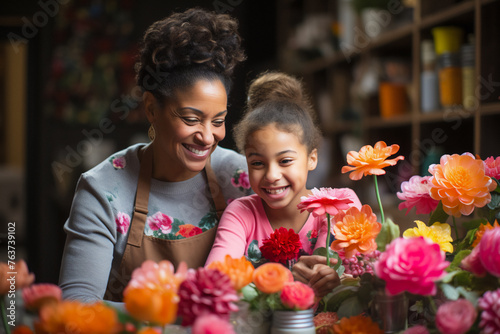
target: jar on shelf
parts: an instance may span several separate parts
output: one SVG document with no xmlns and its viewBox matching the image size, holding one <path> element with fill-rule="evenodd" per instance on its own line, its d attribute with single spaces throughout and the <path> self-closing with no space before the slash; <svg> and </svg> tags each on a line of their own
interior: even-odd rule
<svg viewBox="0 0 500 334">
<path fill-rule="evenodd" d="M 427 113 L 439 109 L 439 82 L 436 67 L 436 56 L 432 40 L 423 40 L 421 44 L 422 71 L 421 76 L 421 100 L 420 98 L 422 112 Z"/>
<path fill-rule="evenodd" d="M 466 44 L 461 47 L 461 56 L 462 78 L 462 96 L 463 104 L 464 108 L 468 109 L 472 109 L 476 107 L 475 84 L 475 48 L 473 43 L 469 43 L 471 44 Z"/>
<path fill-rule="evenodd" d="M 439 57 L 439 86 L 440 102 L 443 107 L 450 107 L 460 105 L 462 104 L 462 70 L 460 62 L 460 53 L 448 53 L 442 53 Z"/>
</svg>

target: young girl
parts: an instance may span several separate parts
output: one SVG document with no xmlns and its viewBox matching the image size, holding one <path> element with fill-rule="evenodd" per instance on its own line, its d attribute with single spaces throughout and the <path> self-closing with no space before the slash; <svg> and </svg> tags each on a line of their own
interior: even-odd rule
<svg viewBox="0 0 500 334">
<path fill-rule="evenodd" d="M 294 230 L 299 235 L 302 246 L 299 255 L 312 254 L 315 248 L 326 246 L 327 227 L 325 219 L 315 218 L 306 211 L 300 212 L 297 207 L 302 197 L 312 193 L 306 187 L 308 172 L 315 169 L 317 164 L 317 149 L 321 134 L 313 119 L 312 109 L 304 96 L 301 83 L 297 79 L 281 73 L 265 73 L 254 81 L 249 88 L 249 98 L 247 111 L 244 117 L 234 130 L 235 138 L 238 149 L 246 156 L 249 174 L 249 183 L 255 194 L 234 200 L 226 209 L 219 224 L 215 242 L 207 260 L 207 264 L 213 261 L 223 260 L 227 253 L 236 259 L 244 255 L 252 261 L 259 263 L 261 259 L 259 248 L 273 232 L 281 227 Z M 361 209 L 361 204 L 355 193 L 349 189 L 345 189 L 346 196 L 353 200 L 351 204 Z"/>
</svg>

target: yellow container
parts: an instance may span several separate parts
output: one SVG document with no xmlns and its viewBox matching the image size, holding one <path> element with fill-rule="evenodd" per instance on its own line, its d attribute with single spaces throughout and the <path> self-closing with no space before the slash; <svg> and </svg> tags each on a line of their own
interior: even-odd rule
<svg viewBox="0 0 500 334">
<path fill-rule="evenodd" d="M 395 116 L 404 114 L 408 111 L 409 107 L 409 101 L 407 93 L 407 89 L 404 84 L 388 82 L 380 82 L 379 87 L 379 101 L 380 113 L 383 118 L 390 118 Z"/>
<path fill-rule="evenodd" d="M 463 42 L 463 38 L 464 32 L 462 28 L 451 26 L 443 26 L 439 27 L 432 28 L 432 33 L 434 40 L 435 49 L 435 53 L 438 55 L 449 52 L 452 53 L 458 52 Z"/>
</svg>

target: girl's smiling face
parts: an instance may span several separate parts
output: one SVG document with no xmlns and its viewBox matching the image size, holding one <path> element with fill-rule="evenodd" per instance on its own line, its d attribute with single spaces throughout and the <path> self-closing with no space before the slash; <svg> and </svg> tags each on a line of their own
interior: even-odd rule
<svg viewBox="0 0 500 334">
<path fill-rule="evenodd" d="M 300 131 L 292 133 L 277 129 L 275 125 L 271 124 L 248 135 L 245 151 L 248 167 L 250 184 L 253 191 L 263 199 L 267 208 L 276 210 L 289 208 L 293 206 L 296 210 L 301 196 L 307 196 L 306 182 L 309 171 L 315 169 L 317 164 L 317 152 L 315 148 L 309 155 L 305 145 L 301 143 L 299 139 Z"/>
</svg>

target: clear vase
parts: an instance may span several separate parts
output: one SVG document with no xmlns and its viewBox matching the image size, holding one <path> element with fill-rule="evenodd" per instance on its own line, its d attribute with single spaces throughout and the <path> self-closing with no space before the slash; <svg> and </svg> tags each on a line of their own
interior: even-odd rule
<svg viewBox="0 0 500 334">
<path fill-rule="evenodd" d="M 234 329 L 237 334 L 269 334 L 271 326 L 271 311 L 257 310 L 250 310 L 248 302 L 241 301 L 236 303 L 239 309 L 238 311 L 231 314 L 230 321 Z"/>
<path fill-rule="evenodd" d="M 274 311 L 272 319 L 271 334 L 315 334 L 314 317 L 314 313 L 312 309 L 300 311 Z"/>
<path fill-rule="evenodd" d="M 379 324 L 381 329 L 386 333 L 396 333 L 406 329 L 407 327 L 408 312 L 409 302 L 408 297 L 404 292 L 393 296 L 385 293 L 384 289 L 377 291 L 374 297 L 372 308 L 372 314 Z"/>
</svg>

